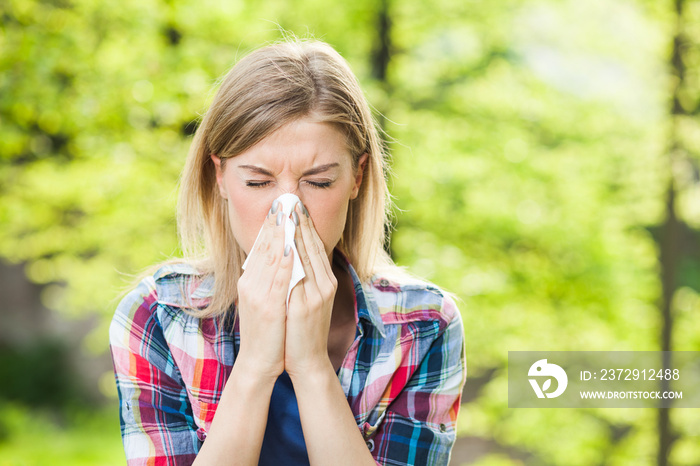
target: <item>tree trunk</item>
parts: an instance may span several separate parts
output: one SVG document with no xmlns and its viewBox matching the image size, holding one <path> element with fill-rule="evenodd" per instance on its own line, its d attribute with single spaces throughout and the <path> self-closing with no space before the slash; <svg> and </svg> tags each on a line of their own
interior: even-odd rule
<svg viewBox="0 0 700 466">
<path fill-rule="evenodd" d="M 371 61 L 372 77 L 377 81 L 387 94 L 391 91 L 387 78 L 387 72 L 389 63 L 391 59 L 391 18 L 389 8 L 389 0 L 380 0 L 376 18 L 377 34 L 375 42 L 375 46 L 371 55 Z M 391 243 L 390 238 L 392 229 L 390 225 L 385 225 L 386 241 L 383 247 L 389 255 L 393 258 L 395 257 L 391 247 Z M 376 116 L 380 128 L 384 131 L 386 121 L 384 114 L 387 109 L 378 107 L 379 111 Z M 385 134 L 379 133 L 382 138 L 382 143 L 386 146 Z"/>
<path fill-rule="evenodd" d="M 687 114 L 680 101 L 679 94 L 685 81 L 685 68 L 682 57 L 685 40 L 683 36 L 683 14 L 684 0 L 675 0 L 676 28 L 673 40 L 673 48 L 670 63 L 672 72 L 677 78 L 676 86 L 673 92 L 671 110 L 671 130 L 669 138 L 669 152 L 668 156 L 669 170 L 664 224 L 662 225 L 659 248 L 662 291 L 661 313 L 662 321 L 660 339 L 661 350 L 665 352 L 662 363 L 664 369 L 672 367 L 671 352 L 673 348 L 673 327 L 674 321 L 672 303 L 678 284 L 677 274 L 681 257 L 682 234 L 682 225 L 677 215 L 676 208 L 677 188 L 674 177 L 674 166 L 682 155 L 683 149 L 677 133 L 678 117 Z M 670 420 L 670 407 L 659 407 L 657 421 L 658 435 L 658 443 L 657 466 L 667 466 L 671 448 L 674 440 Z M 662 390 L 668 390 L 668 383 L 662 386 Z"/>
</svg>

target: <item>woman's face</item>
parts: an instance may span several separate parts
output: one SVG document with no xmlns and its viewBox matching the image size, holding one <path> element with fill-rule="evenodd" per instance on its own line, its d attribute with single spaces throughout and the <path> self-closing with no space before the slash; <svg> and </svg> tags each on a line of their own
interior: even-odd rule
<svg viewBox="0 0 700 466">
<path fill-rule="evenodd" d="M 360 158 L 357 171 L 352 169 L 351 155 L 346 146 L 344 135 L 330 124 L 314 122 L 308 119 L 300 119 L 284 126 L 254 146 L 234 157 L 227 159 L 222 170 L 219 157 L 211 155 L 216 167 L 217 180 L 221 194 L 227 200 L 232 231 L 238 243 L 248 255 L 274 199 L 285 193 L 292 193 L 298 196 L 306 207 L 323 242 L 329 259 L 344 230 L 349 201 L 357 197 L 367 159 L 367 153 Z"/>
</svg>

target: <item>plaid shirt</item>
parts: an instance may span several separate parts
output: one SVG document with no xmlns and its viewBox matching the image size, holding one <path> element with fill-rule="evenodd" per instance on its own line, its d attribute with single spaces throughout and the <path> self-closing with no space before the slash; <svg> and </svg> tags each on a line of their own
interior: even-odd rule
<svg viewBox="0 0 700 466">
<path fill-rule="evenodd" d="M 447 465 L 455 437 L 455 424 L 466 376 L 466 363 L 462 322 L 454 301 L 433 286 L 418 282 L 401 284 L 378 275 L 362 285 L 352 267 L 342 255 L 336 254 L 354 281 L 357 324 L 356 337 L 341 366 L 338 377 L 358 426 L 376 462 L 383 465 Z M 189 305 L 203 305 L 212 294 L 212 280 L 203 278 L 186 264 L 165 265 L 151 277 L 146 278 L 119 304 L 110 327 L 111 349 L 120 402 L 121 431 L 128 464 L 169 465 L 191 464 L 205 439 L 225 384 L 234 363 L 240 341 L 237 324 L 219 319 L 198 319 L 181 310 L 188 304 L 182 293 L 189 293 Z"/>
</svg>

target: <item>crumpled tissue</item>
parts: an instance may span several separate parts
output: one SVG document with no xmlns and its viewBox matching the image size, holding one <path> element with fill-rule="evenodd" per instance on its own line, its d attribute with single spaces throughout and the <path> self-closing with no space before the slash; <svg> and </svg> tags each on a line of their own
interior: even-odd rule
<svg viewBox="0 0 700 466">
<path fill-rule="evenodd" d="M 284 225 L 285 247 L 290 246 L 293 253 L 293 266 L 291 278 L 288 289 L 286 302 L 288 306 L 291 290 L 306 276 L 294 242 L 295 230 L 295 225 L 293 221 L 290 217 L 296 204 L 300 201 L 298 197 L 291 193 L 284 193 L 276 199 L 279 203 L 277 214 L 281 208 L 284 213 Z M 248 262 L 253 255 L 262 231 L 262 227 L 256 239 L 251 252 L 246 259 L 242 267 L 245 271 Z"/>
</svg>

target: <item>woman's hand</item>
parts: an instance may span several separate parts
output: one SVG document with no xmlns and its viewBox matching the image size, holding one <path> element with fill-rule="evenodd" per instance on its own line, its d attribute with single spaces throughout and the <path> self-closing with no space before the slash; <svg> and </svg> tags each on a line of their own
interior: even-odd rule
<svg viewBox="0 0 700 466">
<path fill-rule="evenodd" d="M 281 205 L 277 203 L 273 207 L 264 223 L 263 228 L 247 267 L 238 282 L 238 303 L 237 308 L 240 321 L 240 351 L 236 362 L 250 376 L 256 375 L 274 380 L 284 371 L 285 333 L 285 309 L 288 286 L 291 278 L 293 259 L 292 254 L 284 255 L 284 216 Z"/>
<path fill-rule="evenodd" d="M 294 209 L 292 217 L 298 225 L 295 232 L 296 246 L 306 277 L 292 289 L 287 316 L 285 350 L 285 369 L 292 379 L 299 375 L 304 376 L 312 372 L 332 368 L 328 353 L 328 339 L 335 295 L 337 288 L 337 281 L 326 254 L 324 245 L 314 227 L 313 222 L 299 202 Z"/>
</svg>

